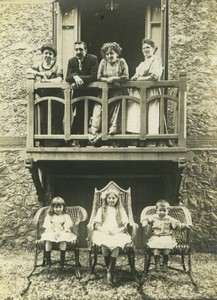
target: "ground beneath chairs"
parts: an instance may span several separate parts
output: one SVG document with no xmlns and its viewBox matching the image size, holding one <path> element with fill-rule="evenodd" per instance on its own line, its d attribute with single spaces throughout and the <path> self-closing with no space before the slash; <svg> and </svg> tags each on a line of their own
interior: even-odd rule
<svg viewBox="0 0 217 300">
<path fill-rule="evenodd" d="M 1 248 L 0 251 L 0 300 L 53 300 L 99 300 L 130 300 L 157 299 L 166 300 L 171 299 L 184 300 L 193 299 L 197 300 L 208 299 L 216 299 L 217 291 L 217 286 L 216 282 L 217 274 L 217 254 L 210 254 L 196 253 L 192 255 L 193 274 L 198 284 L 199 288 L 198 292 L 195 292 L 189 280 L 188 276 L 172 270 L 165 274 L 150 271 L 148 279 L 140 294 L 128 267 L 119 269 L 118 266 L 122 266 L 126 257 L 119 257 L 114 275 L 115 275 L 115 284 L 114 288 L 108 287 L 105 278 L 105 269 L 97 266 L 97 277 L 92 276 L 90 281 L 86 282 L 88 275 L 88 255 L 87 250 L 81 249 L 80 261 L 83 267 L 81 272 L 83 276 L 80 280 L 75 278 L 75 273 L 73 269 L 69 267 L 62 270 L 57 266 L 43 272 L 37 276 L 33 276 L 31 285 L 27 293 L 23 296 L 20 295 L 27 282 L 26 277 L 30 272 L 33 265 L 34 251 L 16 250 L 8 250 Z M 137 251 L 136 260 L 136 267 L 140 273 L 143 268 L 143 257 L 142 253 Z"/>
</svg>

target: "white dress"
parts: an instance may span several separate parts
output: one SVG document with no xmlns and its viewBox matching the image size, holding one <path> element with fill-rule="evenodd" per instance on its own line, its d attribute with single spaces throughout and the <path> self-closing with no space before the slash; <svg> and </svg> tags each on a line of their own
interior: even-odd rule
<svg viewBox="0 0 217 300">
<path fill-rule="evenodd" d="M 103 245 L 107 246 L 110 250 L 112 250 L 117 247 L 124 248 L 126 244 L 131 243 L 131 239 L 130 235 L 126 231 L 112 235 L 102 232 L 98 230 L 94 230 L 93 233 L 93 243 L 99 246 Z M 129 223 L 127 215 L 123 207 L 121 210 L 120 208 L 122 225 L 119 225 L 116 218 L 116 208 L 111 206 L 107 206 L 106 210 L 105 217 L 103 224 L 102 223 L 102 208 L 99 208 L 96 215 L 94 222 L 97 223 L 101 224 L 102 228 L 106 230 L 111 230 L 109 231 L 114 232 L 120 227 Z"/>
<path fill-rule="evenodd" d="M 71 219 L 69 215 L 64 213 L 65 214 L 55 215 L 57 214 L 50 215 L 48 214 L 45 218 L 43 225 L 43 228 L 45 228 L 45 232 L 41 235 L 41 239 L 47 241 L 59 243 L 60 242 L 72 242 L 76 240 L 77 239 L 76 235 L 71 232 L 71 228 L 73 227 L 73 224 Z"/>
<path fill-rule="evenodd" d="M 143 221 L 147 220 L 148 222 L 152 227 L 153 232 L 153 236 L 150 239 L 147 244 L 151 249 L 170 249 L 174 248 L 177 244 L 174 234 L 174 230 L 181 229 L 182 227 L 181 223 L 177 220 L 176 219 L 169 216 L 165 216 L 164 218 L 159 218 L 157 214 L 151 216 L 147 216 Z"/>
<path fill-rule="evenodd" d="M 150 76 L 153 78 L 149 80 L 159 80 L 162 74 L 162 61 L 160 57 L 153 55 L 153 56 L 140 63 L 136 69 L 136 73 L 135 75 L 139 77 L 144 76 Z M 128 101 L 127 112 L 127 117 L 126 128 L 127 132 L 136 133 L 140 133 L 140 104 L 132 101 Z M 148 110 L 148 134 L 159 134 L 159 99 L 150 102 Z M 151 88 L 147 90 L 146 98 L 156 95 L 160 94 L 159 88 Z M 141 97 L 140 90 L 135 88 L 136 89 L 129 89 L 129 95 L 136 97 L 140 99 Z"/>
</svg>

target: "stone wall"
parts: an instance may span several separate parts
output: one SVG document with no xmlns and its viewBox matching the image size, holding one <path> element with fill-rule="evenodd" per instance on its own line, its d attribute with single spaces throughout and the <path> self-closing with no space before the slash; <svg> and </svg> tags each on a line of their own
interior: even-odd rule
<svg viewBox="0 0 217 300">
<path fill-rule="evenodd" d="M 26 111 L 27 103 L 26 80 L 26 71 L 35 61 L 40 59 L 40 47 L 46 42 L 52 41 L 52 5 L 44 1 L 44 4 L 0 4 L 0 37 L 1 41 L 0 54 L 1 67 L 0 86 L 0 118 L 1 122 L 0 131 L 0 136 L 26 136 Z"/>
<path fill-rule="evenodd" d="M 5 246 L 18 247 L 25 246 L 25 247 L 32 246 L 33 248 L 35 237 L 35 231 L 33 223 L 33 217 L 39 207 L 39 203 L 29 170 L 25 168 L 25 162 L 26 154 L 25 150 L 8 150 L 4 149 L 0 151 L 0 203 L 1 207 L 0 214 L 0 229 L 1 235 L 0 246 Z"/>
<path fill-rule="evenodd" d="M 25 159 L 27 158 L 25 148 L 17 148 L 21 145 L 25 147 L 27 116 L 26 112 L 27 104 L 26 79 L 26 69 L 41 58 L 41 54 L 40 49 L 41 45 L 52 40 L 52 8 L 51 1 L 36 1 L 32 0 L 27 5 L 26 1 L 10 1 L 13 3 L 7 3 L 7 1 L 0 3 L 0 37 L 1 41 L 0 54 L 1 67 L 0 86 L 0 118 L 1 122 L 0 131 L 0 160 L 0 201 L 1 205 L 0 216 L 0 225 L 1 237 L 0 246 L 24 247 L 33 247 L 34 243 L 35 235 L 33 223 L 33 217 L 39 206 L 38 198 L 31 177 L 29 170 L 25 168 Z M 10 145 L 11 148 L 4 149 L 5 145 Z"/>
<path fill-rule="evenodd" d="M 188 76 L 187 117 L 187 142 L 189 151 L 189 159 L 183 174 L 183 178 L 180 190 L 180 197 L 184 204 L 191 210 L 194 224 L 193 231 L 193 240 L 195 244 L 195 249 L 216 252 L 217 246 L 217 174 L 216 166 L 217 162 L 217 109 L 217 93 L 216 89 L 217 79 L 217 24 L 216 20 L 217 8 L 215 0 L 204 0 L 197 4 L 197 1 L 192 1 L 190 5 L 186 8 L 187 1 L 177 0 L 175 1 L 170 1 L 169 42 L 169 64 L 170 78 L 175 79 L 180 71 L 186 71 Z"/>
<path fill-rule="evenodd" d="M 180 189 L 180 201 L 191 211 L 193 223 L 193 235 L 192 239 L 195 249 L 210 252 L 217 252 L 217 205 L 216 201 L 217 197 L 217 152 L 196 150 L 193 152 L 189 152 L 189 157 L 187 165 L 184 170 L 183 177 Z"/>
<path fill-rule="evenodd" d="M 217 78 L 217 24 L 216 20 L 217 8 L 215 0 L 204 0 L 198 4 L 194 1 L 186 8 L 187 1 L 178 0 L 176 1 L 170 1 L 169 40 L 169 63 L 170 79 L 176 79 L 180 71 L 186 71 L 188 75 L 187 119 L 187 131 L 188 141 L 190 142 L 192 138 L 201 138 L 201 143 L 209 137 L 215 140 L 215 147 L 217 147 L 217 112 L 216 108 L 217 102 L 217 94 L 216 90 Z M 200 146 L 208 146 L 201 144 L 200 142 Z"/>
</svg>

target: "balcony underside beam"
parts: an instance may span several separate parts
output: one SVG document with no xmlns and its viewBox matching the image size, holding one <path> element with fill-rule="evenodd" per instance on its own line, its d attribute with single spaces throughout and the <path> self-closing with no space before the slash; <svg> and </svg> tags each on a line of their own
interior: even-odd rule
<svg viewBox="0 0 217 300">
<path fill-rule="evenodd" d="M 100 161 L 164 161 L 171 161 L 178 162 L 181 160 L 185 161 L 186 155 L 186 148 L 142 148 L 142 149 L 134 147 L 122 148 L 114 148 L 106 147 L 96 148 L 92 147 L 80 148 L 52 148 L 30 148 L 26 151 L 31 155 L 34 162 L 41 161 Z"/>
</svg>

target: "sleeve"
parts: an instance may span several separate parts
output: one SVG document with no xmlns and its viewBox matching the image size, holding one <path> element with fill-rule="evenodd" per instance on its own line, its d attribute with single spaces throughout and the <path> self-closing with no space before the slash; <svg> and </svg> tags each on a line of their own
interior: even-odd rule
<svg viewBox="0 0 217 300">
<path fill-rule="evenodd" d="M 176 229 L 174 230 L 178 229 L 176 230 L 181 230 L 182 226 L 182 225 L 180 221 L 176 219 L 171 217 L 171 225 L 172 229 Z"/>
<path fill-rule="evenodd" d="M 73 77 L 76 72 L 75 67 L 73 64 L 73 61 L 71 60 L 68 61 L 67 73 L 66 78 L 66 82 L 72 83 L 76 82 L 74 80 L 74 77 Z"/>
<path fill-rule="evenodd" d="M 50 214 L 46 215 L 45 220 L 44 218 L 43 228 L 45 228 L 47 230 L 51 230 L 52 228 L 52 224 L 50 215 L 48 215 Z"/>
<path fill-rule="evenodd" d="M 64 229 L 70 231 L 70 230 L 73 226 L 73 223 L 70 216 L 67 214 L 65 214 L 65 220 Z"/>
<path fill-rule="evenodd" d="M 120 212 L 121 214 L 121 220 L 123 224 L 123 225 L 127 225 L 129 223 L 129 219 L 126 212 L 124 208 L 122 208 Z"/>
<path fill-rule="evenodd" d="M 142 76 L 143 74 L 143 63 L 142 61 L 136 69 L 135 75 L 133 76 Z"/>
<path fill-rule="evenodd" d="M 32 69 L 38 72 L 40 71 L 39 66 L 39 64 L 36 64 L 32 66 L 31 69 Z"/>
<path fill-rule="evenodd" d="M 97 79 L 100 80 L 101 80 L 102 77 L 106 77 L 104 70 L 105 70 L 105 61 L 106 60 L 102 59 L 99 65 L 97 76 Z"/>
<path fill-rule="evenodd" d="M 99 208 L 94 219 L 94 223 L 98 223 L 101 224 L 102 222 L 102 208 Z"/>
<path fill-rule="evenodd" d="M 146 216 L 142 218 L 141 216 L 140 222 L 142 225 L 144 227 L 149 224 L 153 224 L 153 217 L 149 215 L 144 215 Z"/>
<path fill-rule="evenodd" d="M 149 69 L 150 74 L 149 75 L 151 76 L 152 80 L 159 80 L 162 74 L 163 69 L 162 66 L 162 59 L 159 57 L 155 57 L 155 58 L 152 63 L 150 67 L 150 71 Z"/>
<path fill-rule="evenodd" d="M 121 58 L 123 59 L 120 60 L 121 72 L 120 76 L 123 81 L 126 80 L 130 79 L 129 78 L 129 69 L 127 64 L 125 60 L 126 59 Z"/>
<path fill-rule="evenodd" d="M 56 78 L 61 77 L 63 80 L 63 68 L 61 64 L 60 63 L 56 63 Z"/>
<path fill-rule="evenodd" d="M 98 60 L 96 56 L 92 56 L 91 58 L 90 65 L 89 74 L 87 75 L 79 75 L 82 79 L 85 82 L 83 83 L 88 83 L 93 82 L 97 80 L 98 63 Z"/>
</svg>

